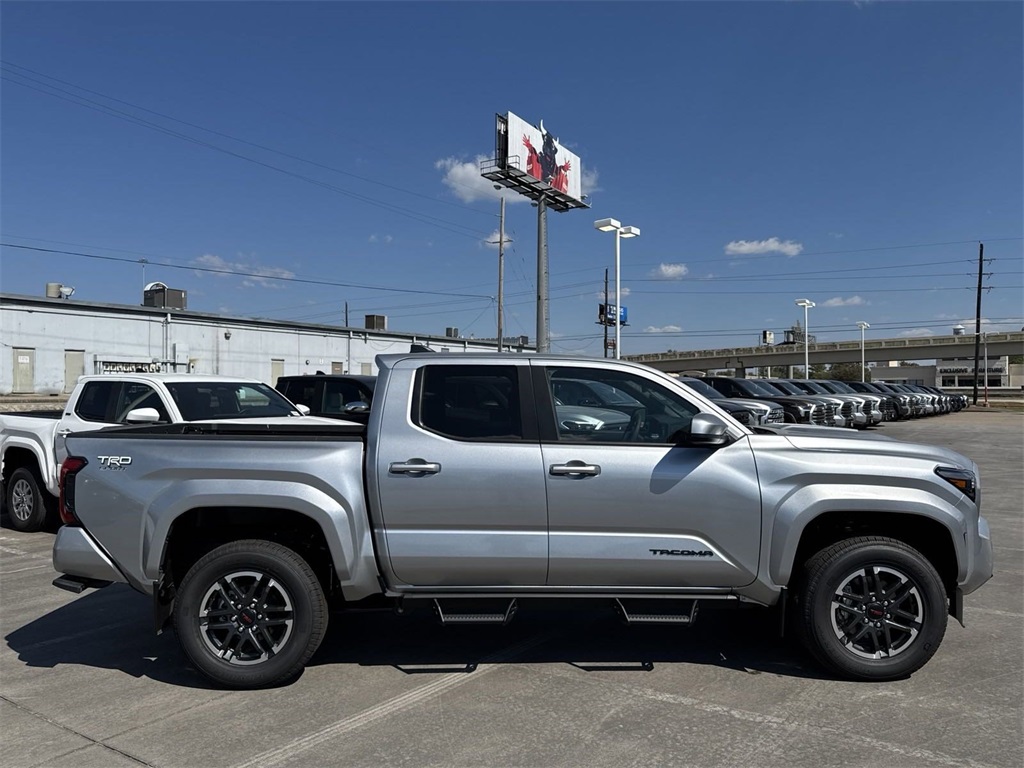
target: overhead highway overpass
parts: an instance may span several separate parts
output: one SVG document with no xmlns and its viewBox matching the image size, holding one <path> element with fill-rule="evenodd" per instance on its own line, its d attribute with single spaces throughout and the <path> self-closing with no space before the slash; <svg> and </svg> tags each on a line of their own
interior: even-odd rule
<svg viewBox="0 0 1024 768">
<path fill-rule="evenodd" d="M 740 376 L 745 368 L 803 366 L 805 350 L 802 341 L 794 344 L 691 351 L 677 351 L 625 356 L 628 361 L 640 362 L 668 373 L 680 373 L 684 371 L 708 371 L 729 368 L 736 369 Z M 975 335 L 951 335 L 949 336 L 905 337 L 865 341 L 864 347 L 864 362 L 970 359 L 973 365 L 975 342 Z M 861 341 L 814 343 L 809 344 L 809 364 L 859 363 L 861 359 Z M 986 333 L 989 360 L 1005 355 L 1024 355 L 1024 332 Z"/>
</svg>

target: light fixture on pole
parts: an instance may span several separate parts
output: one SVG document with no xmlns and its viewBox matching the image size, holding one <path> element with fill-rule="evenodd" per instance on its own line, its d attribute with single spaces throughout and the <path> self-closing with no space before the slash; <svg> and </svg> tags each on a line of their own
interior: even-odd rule
<svg viewBox="0 0 1024 768">
<path fill-rule="evenodd" d="M 615 360 L 620 358 L 620 347 L 621 336 L 620 332 L 622 315 L 620 273 L 620 238 L 628 238 L 640 236 L 640 228 L 631 226 L 622 226 L 619 221 L 611 218 L 605 218 L 594 222 L 595 228 L 602 231 L 615 233 L 615 311 L 614 315 L 615 331 Z"/>
<path fill-rule="evenodd" d="M 808 309 L 816 306 L 814 302 L 804 298 L 795 300 L 795 304 L 804 308 L 804 326 L 803 330 L 804 336 L 804 348 L 805 356 L 804 376 L 809 379 L 811 378 L 809 370 L 809 344 L 808 321 Z"/>
<path fill-rule="evenodd" d="M 866 379 L 865 356 L 865 330 L 871 326 L 868 323 L 863 321 L 858 321 L 857 326 L 861 332 L 861 342 L 860 346 L 861 354 L 861 380 L 863 383 Z"/>
</svg>

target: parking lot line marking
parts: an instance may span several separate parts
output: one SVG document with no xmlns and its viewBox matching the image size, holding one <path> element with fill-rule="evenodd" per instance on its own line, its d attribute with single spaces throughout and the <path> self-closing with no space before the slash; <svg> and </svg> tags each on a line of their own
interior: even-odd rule
<svg viewBox="0 0 1024 768">
<path fill-rule="evenodd" d="M 447 691 L 472 681 L 479 680 L 480 676 L 499 668 L 496 662 L 509 662 L 519 655 L 553 638 L 554 633 L 545 633 L 497 652 L 480 661 L 475 672 L 450 673 L 437 680 L 403 694 L 279 747 L 259 754 L 242 763 L 238 764 L 233 768 L 269 768 L 289 760 L 299 753 L 307 751 L 332 739 L 367 725 L 395 713 L 415 706 L 423 702 L 437 697 Z M 495 665 L 483 668 L 484 663 Z"/>
<path fill-rule="evenodd" d="M 7 571 L 0 571 L 0 576 L 8 575 L 25 571 L 36 570 L 52 567 L 48 563 Z"/>
<path fill-rule="evenodd" d="M 0 545 L 0 553 L 26 557 L 33 559 L 51 561 L 51 557 L 46 555 L 41 555 L 29 552 L 16 548 Z"/>
<path fill-rule="evenodd" d="M 568 677 L 602 687 L 613 689 L 645 699 L 684 706 L 712 714 L 721 714 L 740 720 L 757 723 L 771 729 L 779 729 L 784 732 L 819 733 L 852 743 L 859 749 L 873 749 L 911 759 L 924 761 L 954 768 L 999 768 L 991 764 L 979 762 L 969 758 L 961 759 L 935 751 L 916 747 L 908 747 L 852 732 L 833 726 L 799 721 L 725 706 L 662 691 L 636 687 L 585 676 L 580 678 L 579 674 L 587 675 L 591 673 L 577 673 L 559 668 L 523 665 L 516 668 L 533 673 L 555 676 Z M 744 760 L 736 764 L 746 764 Z"/>
</svg>

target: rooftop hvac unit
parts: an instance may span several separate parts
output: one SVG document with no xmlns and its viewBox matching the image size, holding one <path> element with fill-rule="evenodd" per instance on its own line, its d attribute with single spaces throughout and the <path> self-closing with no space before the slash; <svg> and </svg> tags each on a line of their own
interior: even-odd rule
<svg viewBox="0 0 1024 768">
<path fill-rule="evenodd" d="M 365 315 L 365 328 L 371 330 L 377 330 L 382 331 L 387 330 L 387 317 L 383 315 Z"/>
<path fill-rule="evenodd" d="M 48 282 L 46 285 L 45 297 L 50 298 L 60 298 L 60 293 L 61 283 L 55 282 Z"/>
<path fill-rule="evenodd" d="M 446 327 L 445 336 L 451 338 L 459 338 L 459 329 L 456 327 Z"/>
<path fill-rule="evenodd" d="M 184 310 L 187 306 L 187 290 L 173 289 L 160 282 L 151 282 L 144 288 L 144 299 L 143 306 Z"/>
</svg>

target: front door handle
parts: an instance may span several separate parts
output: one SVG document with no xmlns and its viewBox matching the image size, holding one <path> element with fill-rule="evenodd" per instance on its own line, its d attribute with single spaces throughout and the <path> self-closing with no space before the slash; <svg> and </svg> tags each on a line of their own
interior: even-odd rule
<svg viewBox="0 0 1024 768">
<path fill-rule="evenodd" d="M 601 472 L 601 467 L 597 465 L 586 464 L 581 461 L 575 460 L 562 465 L 554 464 L 549 467 L 549 473 L 554 476 L 598 476 Z"/>
<path fill-rule="evenodd" d="M 440 463 L 434 462 L 428 462 L 422 459 L 414 458 L 403 462 L 394 462 L 389 465 L 389 473 L 394 474 L 405 474 L 418 475 L 435 474 L 441 472 L 441 467 Z"/>
<path fill-rule="evenodd" d="M 66 436 L 69 434 L 71 434 L 72 430 L 65 428 L 64 429 L 58 430 L 56 434 L 60 436 Z"/>
</svg>

